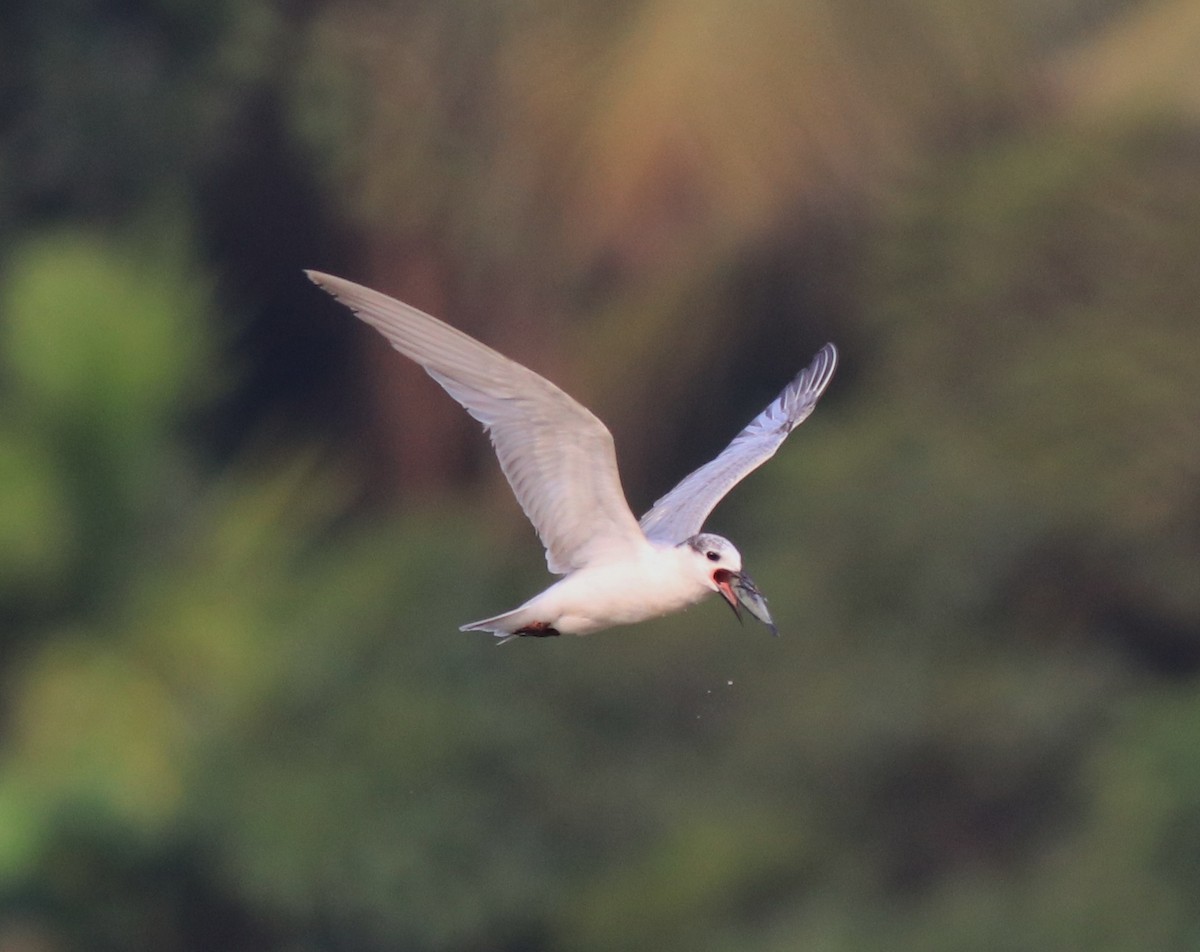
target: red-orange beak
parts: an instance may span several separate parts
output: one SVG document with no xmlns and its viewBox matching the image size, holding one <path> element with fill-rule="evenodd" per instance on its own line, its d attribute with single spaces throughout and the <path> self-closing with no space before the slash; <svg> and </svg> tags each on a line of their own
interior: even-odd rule
<svg viewBox="0 0 1200 952">
<path fill-rule="evenodd" d="M 730 606 L 738 620 L 742 621 L 740 602 L 733 588 L 734 573 L 726 569 L 718 569 L 713 575 L 713 579 L 721 595 Z"/>
</svg>

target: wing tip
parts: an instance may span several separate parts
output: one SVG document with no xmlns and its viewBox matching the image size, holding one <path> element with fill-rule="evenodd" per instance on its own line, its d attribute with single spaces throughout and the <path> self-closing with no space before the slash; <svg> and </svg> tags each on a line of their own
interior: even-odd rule
<svg viewBox="0 0 1200 952">
<path fill-rule="evenodd" d="M 839 354 L 836 346 L 831 342 L 827 342 L 817 352 L 806 368 L 800 373 L 804 383 L 800 389 L 802 393 L 811 397 L 814 402 L 821 396 L 831 380 L 837 367 Z"/>
<path fill-rule="evenodd" d="M 339 286 L 344 287 L 348 285 L 353 288 L 353 284 L 345 279 L 313 269 L 303 269 L 303 273 L 310 282 L 323 291 L 340 300 Z"/>
<path fill-rule="evenodd" d="M 303 274 L 314 286 L 332 297 L 340 303 L 344 303 L 343 296 L 339 291 L 339 285 L 349 284 L 345 280 L 329 274 L 312 269 L 303 269 Z M 357 312 L 352 306 L 351 310 Z"/>
<path fill-rule="evenodd" d="M 371 297 L 386 299 L 386 296 L 369 288 L 339 277 L 313 269 L 303 269 L 304 274 L 312 284 L 329 295 L 357 317 L 377 326 L 381 330 L 376 323 L 364 315 Z"/>
</svg>

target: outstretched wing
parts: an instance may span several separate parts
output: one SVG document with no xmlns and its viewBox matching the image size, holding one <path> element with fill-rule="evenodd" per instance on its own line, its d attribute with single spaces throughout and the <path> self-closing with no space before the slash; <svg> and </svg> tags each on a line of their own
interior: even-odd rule
<svg viewBox="0 0 1200 952">
<path fill-rule="evenodd" d="M 721 454 L 689 475 L 656 503 L 639 521 L 642 529 L 650 539 L 676 544 L 700 532 L 708 515 L 734 486 L 773 455 L 791 431 L 809 416 L 832 377 L 837 361 L 837 350 L 832 344 L 826 344 L 803 371 L 784 389 L 780 396 L 739 433 Z"/>
<path fill-rule="evenodd" d="M 612 437 L 605 425 L 588 410 L 546 379 L 432 316 L 368 288 L 325 274 L 308 270 L 308 278 L 382 333 L 398 351 L 416 361 L 458 402 L 487 429 L 505 476 L 545 547 L 549 571 L 562 574 L 595 562 L 618 558 L 646 542 L 629 508 L 620 483 Z"/>
</svg>

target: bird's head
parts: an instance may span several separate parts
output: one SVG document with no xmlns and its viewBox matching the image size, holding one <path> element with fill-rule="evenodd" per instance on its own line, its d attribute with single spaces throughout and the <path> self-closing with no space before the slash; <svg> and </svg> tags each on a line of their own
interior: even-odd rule
<svg viewBox="0 0 1200 952">
<path fill-rule="evenodd" d="M 706 587 L 721 594 L 740 621 L 743 606 L 754 617 L 769 627 L 774 635 L 778 633 L 767 608 L 766 601 L 750 577 L 742 571 L 742 558 L 735 546 L 727 539 L 711 533 L 700 533 L 686 540 L 681 547 L 688 549 L 688 560 L 703 580 Z"/>
</svg>

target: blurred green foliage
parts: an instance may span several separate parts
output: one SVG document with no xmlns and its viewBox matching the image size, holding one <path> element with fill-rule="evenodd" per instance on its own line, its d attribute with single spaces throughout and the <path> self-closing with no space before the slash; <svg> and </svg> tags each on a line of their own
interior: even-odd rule
<svg viewBox="0 0 1200 952">
<path fill-rule="evenodd" d="M 996 4 L 974 16 L 939 3 L 838 4 L 789 7 L 632 3 L 602 17 L 591 4 L 348 5 L 15 4 L 0 21 L 30 43 L 0 67 L 0 89 L 31 91 L 0 114 L 0 807 L 0 950 L 754 949 L 892 950 L 1192 949 L 1200 938 L 1200 506 L 1200 377 L 1200 153 L 1185 82 L 1138 105 L 1128 42 L 1196 19 L 1178 3 L 1061 2 L 1038 8 L 1034 34 Z M 511 606 L 546 582 L 536 544 L 494 473 L 487 446 L 438 389 L 365 336 L 358 357 L 315 324 L 353 328 L 300 279 L 316 254 L 441 305 L 451 319 L 541 366 L 612 420 L 634 497 L 663 490 L 759 409 L 827 334 L 842 346 L 843 367 L 820 411 L 711 520 L 738 542 L 785 632 L 777 642 L 736 626 L 718 604 L 626 631 L 494 648 L 456 625 Z M 1125 81 L 1105 111 L 1106 63 Z M 1070 96 L 1088 69 L 1100 71 L 1080 105 Z"/>
</svg>

